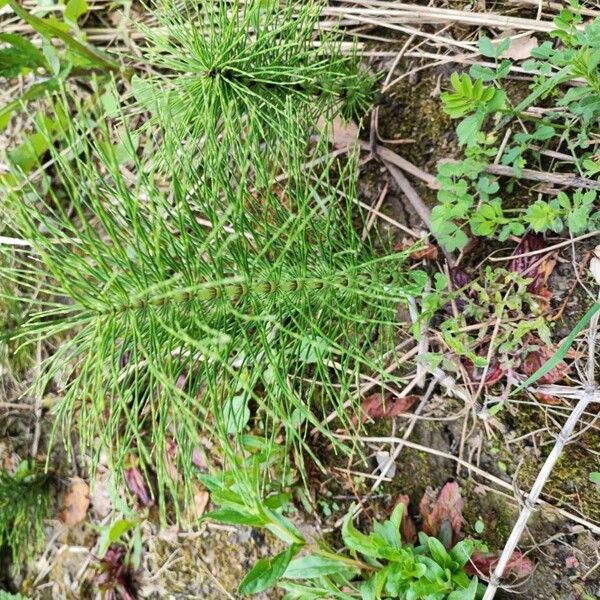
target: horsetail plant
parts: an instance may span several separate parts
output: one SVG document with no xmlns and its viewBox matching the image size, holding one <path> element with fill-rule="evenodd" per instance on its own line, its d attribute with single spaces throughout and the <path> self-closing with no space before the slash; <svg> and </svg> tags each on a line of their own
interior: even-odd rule
<svg viewBox="0 0 600 600">
<path fill-rule="evenodd" d="M 340 447 L 321 417 L 337 411 L 337 425 L 349 426 L 360 405 L 360 385 L 383 373 L 395 359 L 393 348 L 399 331 L 395 319 L 398 304 L 407 294 L 421 291 L 421 273 L 406 271 L 401 252 L 376 256 L 371 243 L 361 241 L 355 230 L 355 156 L 343 162 L 322 143 L 312 151 L 322 159 L 318 167 L 302 166 L 295 152 L 289 156 L 286 170 L 276 182 L 269 178 L 272 163 L 258 150 L 249 149 L 249 167 L 231 171 L 226 147 L 208 169 L 164 135 L 162 151 L 172 176 L 147 158 L 156 149 L 151 136 L 143 142 L 126 127 L 124 116 L 115 126 L 95 123 L 89 115 L 86 122 L 66 123 L 61 139 L 67 140 L 69 152 L 52 149 L 52 166 L 38 183 L 23 181 L 20 188 L 7 191 L 11 230 L 31 246 L 15 246 L 2 274 L 23 291 L 41 288 L 35 299 L 22 297 L 32 307 L 18 337 L 30 341 L 44 341 L 56 345 L 37 384 L 39 394 L 50 385 L 60 385 L 62 398 L 56 410 L 58 430 L 78 430 L 82 452 L 90 454 L 92 471 L 104 452 L 120 481 L 131 466 L 156 474 L 159 504 L 164 512 L 166 493 L 179 498 L 195 478 L 194 454 L 210 432 L 227 453 L 235 453 L 237 436 L 250 428 L 271 439 L 282 436 L 300 464 L 305 453 L 316 459 L 305 439 L 310 431 L 318 431 L 336 447 Z M 393 385 L 400 377 L 385 373 L 385 381 Z"/>
<path fill-rule="evenodd" d="M 0 549 L 7 548 L 10 552 L 13 563 L 18 570 L 21 560 L 32 547 L 39 547 L 44 539 L 43 525 L 50 508 L 50 490 L 51 480 L 49 475 L 42 473 L 40 469 L 28 461 L 23 461 L 18 466 L 15 473 L 11 474 L 4 470 L 0 470 Z"/>
<path fill-rule="evenodd" d="M 374 79 L 359 64 L 355 43 L 349 41 L 344 45 L 338 32 L 322 30 L 319 19 L 323 1 L 300 2 L 296 0 L 202 1 L 175 6 L 169 0 L 160 0 L 152 9 L 160 27 L 139 26 L 146 40 L 144 55 L 152 75 L 144 79 L 133 78 L 133 93 L 139 109 L 147 110 L 159 116 L 163 130 L 177 141 L 202 138 L 205 146 L 228 146 L 234 160 L 242 163 L 247 159 L 249 149 L 260 147 L 274 158 L 283 152 L 286 156 L 295 145 L 305 143 L 307 135 L 319 118 L 328 123 L 337 114 L 347 119 L 362 117 L 372 95 Z M 210 160 L 212 153 L 209 148 L 205 160 Z"/>
</svg>

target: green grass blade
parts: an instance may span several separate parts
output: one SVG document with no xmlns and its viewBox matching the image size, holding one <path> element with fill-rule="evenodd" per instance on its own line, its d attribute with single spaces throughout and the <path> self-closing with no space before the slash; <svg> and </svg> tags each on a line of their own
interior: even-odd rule
<svg viewBox="0 0 600 600">
<path fill-rule="evenodd" d="M 600 309 L 600 302 L 595 302 L 576 325 L 568 336 L 563 341 L 552 358 L 547 361 L 535 372 L 520 385 L 512 391 L 511 395 L 521 391 L 536 382 L 559 364 L 565 357 L 569 349 L 579 334 L 589 323 L 593 317 Z"/>
</svg>

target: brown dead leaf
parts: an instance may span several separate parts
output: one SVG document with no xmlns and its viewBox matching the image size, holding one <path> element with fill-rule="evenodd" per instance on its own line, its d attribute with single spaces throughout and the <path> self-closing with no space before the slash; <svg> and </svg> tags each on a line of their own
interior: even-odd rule
<svg viewBox="0 0 600 600">
<path fill-rule="evenodd" d="M 194 507 L 195 513 L 198 518 L 202 516 L 206 510 L 210 498 L 209 491 L 202 489 L 197 489 L 194 494 Z"/>
<path fill-rule="evenodd" d="M 98 472 L 92 487 L 93 492 L 90 495 L 90 503 L 92 508 L 99 517 L 105 517 L 113 510 L 113 505 L 109 489 L 110 483 L 110 473 L 106 471 L 102 473 Z"/>
<path fill-rule="evenodd" d="M 69 527 L 73 527 L 84 520 L 90 503 L 89 488 L 83 479 L 76 477 L 71 479 L 71 486 L 68 492 L 64 497 L 62 510 L 59 514 L 59 518 L 63 523 Z"/>
<path fill-rule="evenodd" d="M 210 498 L 209 492 L 199 484 L 194 484 L 194 493 L 192 501 L 186 509 L 184 516 L 184 523 L 190 525 L 196 522 L 206 511 Z"/>
<path fill-rule="evenodd" d="M 383 396 L 379 393 L 375 393 L 365 398 L 362 403 L 363 415 L 363 422 L 369 417 L 376 419 L 381 418 L 388 418 L 397 416 L 406 412 L 419 400 L 419 396 L 414 395 L 401 397 L 397 397 L 390 394 Z"/>
<path fill-rule="evenodd" d="M 437 495 L 430 487 L 426 490 L 419 507 L 423 522 L 422 530 L 429 535 L 439 538 L 448 549 L 459 541 L 461 532 L 463 503 L 458 484 L 454 482 L 446 483 Z"/>
<path fill-rule="evenodd" d="M 408 259 L 415 262 L 422 260 L 432 261 L 438 259 L 438 250 L 436 246 L 432 244 L 419 245 L 411 251 L 411 249 L 415 246 L 416 242 L 414 240 L 406 239 L 397 244 L 394 248 L 395 251 L 400 252 L 406 251 L 410 252 Z"/>
<path fill-rule="evenodd" d="M 504 59 L 521 60 L 528 59 L 531 55 L 532 50 L 539 46 L 537 38 L 532 35 L 526 35 L 518 37 L 512 38 L 509 48 L 500 56 Z M 504 39 L 502 37 L 492 42 L 496 45 Z"/>
<path fill-rule="evenodd" d="M 357 125 L 353 121 L 345 122 L 338 116 L 334 118 L 334 119 L 331 125 L 327 127 L 329 139 L 336 147 L 340 148 L 353 145 L 358 142 L 359 134 L 359 130 Z M 318 121 L 317 126 L 320 131 L 326 128 L 326 121 L 321 117 Z"/>
</svg>

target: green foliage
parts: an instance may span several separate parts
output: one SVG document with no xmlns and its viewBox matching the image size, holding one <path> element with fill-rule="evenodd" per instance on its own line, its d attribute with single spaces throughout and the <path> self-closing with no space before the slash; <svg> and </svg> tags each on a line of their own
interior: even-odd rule
<svg viewBox="0 0 600 600">
<path fill-rule="evenodd" d="M 116 544 L 123 544 L 127 546 L 131 545 L 133 548 L 133 553 L 138 559 L 133 561 L 135 566 L 139 568 L 139 559 L 141 555 L 141 545 L 142 541 L 141 534 L 139 527 L 141 520 L 135 517 L 129 518 L 121 518 L 101 528 L 97 555 L 101 560 L 105 555 L 111 545 Z M 125 536 L 131 537 L 130 544 L 128 539 L 125 543 Z"/>
<path fill-rule="evenodd" d="M 5 391 L 4 384 L 10 382 L 12 378 L 20 379 L 24 373 L 26 368 L 30 366 L 32 357 L 32 349 L 22 347 L 12 339 L 19 328 L 24 318 L 23 307 L 15 297 L 16 289 L 11 282 L 5 280 L 0 283 L 0 373 L 0 390 Z M 2 260 L 0 257 L 0 265 Z"/>
<path fill-rule="evenodd" d="M 4 33 L 0 33 L 0 41 L 8 45 L 0 50 L 0 76 L 8 78 L 14 78 L 25 70 L 31 70 L 40 67 L 46 69 L 48 65 L 43 53 L 33 44 L 28 40 L 16 34 Z"/>
<path fill-rule="evenodd" d="M 460 76 L 456 73 L 452 73 L 451 80 L 453 91 L 442 94 L 442 99 L 446 113 L 453 118 L 465 117 L 457 127 L 456 131 L 460 145 L 472 145 L 483 124 L 487 114 L 502 110 L 505 104 L 505 93 L 491 86 L 485 86 L 482 79 L 472 80 L 468 73 Z"/>
<path fill-rule="evenodd" d="M 314 129 L 320 117 L 325 131 L 332 118 L 339 114 L 346 119 L 362 117 L 372 93 L 373 79 L 366 72 L 360 72 L 356 52 L 343 52 L 337 32 L 325 32 L 317 26 L 323 2 L 288 0 L 281 2 L 205 0 L 198 3 L 184 2 L 183 7 L 164 0 L 154 11 L 160 27 L 140 27 L 148 43 L 144 50 L 145 58 L 159 75 L 133 81 L 134 96 L 139 106 L 156 114 L 166 134 L 178 141 L 203 137 L 204 149 L 225 144 L 232 149 L 232 158 L 244 165 L 250 150 L 265 146 L 273 159 L 280 154 L 282 144 L 286 154 L 296 145 L 305 146 L 308 132 L 322 133 Z"/>
<path fill-rule="evenodd" d="M 529 208 L 525 217 L 535 232 L 550 230 L 560 233 L 566 224 L 569 231 L 576 235 L 588 230 L 596 229 L 600 220 L 600 212 L 592 212 L 597 195 L 595 191 L 588 191 L 576 190 L 571 199 L 565 192 L 559 192 L 556 199 L 549 202 L 538 201 Z"/>
<path fill-rule="evenodd" d="M 474 367 L 485 367 L 488 362 L 486 357 L 481 355 L 481 348 L 487 348 L 487 335 L 491 328 L 480 328 L 471 333 L 467 331 L 470 326 L 487 322 L 499 322 L 492 341 L 492 356 L 498 357 L 502 362 L 504 367 L 516 368 L 521 355 L 529 350 L 526 340 L 531 333 L 546 343 L 550 345 L 550 331 L 540 311 L 538 296 L 529 292 L 527 288 L 532 279 L 504 269 L 493 269 L 487 266 L 478 278 L 470 281 L 466 287 L 444 296 L 434 293 L 423 303 L 427 314 L 433 314 L 448 305 L 452 300 L 461 307 L 456 313 L 448 311 L 438 327 L 444 342 L 455 356 L 463 357 L 472 363 Z M 511 361 L 516 353 L 516 362 Z"/>
<path fill-rule="evenodd" d="M 452 90 L 441 95 L 445 110 L 450 117 L 462 119 L 456 130 L 459 143 L 465 147 L 465 158 L 452 166 L 441 165 L 438 175 L 440 204 L 433 211 L 433 231 L 449 251 L 464 248 L 470 234 L 505 241 L 511 235 L 521 235 L 528 226 L 536 232 L 562 233 L 567 230 L 576 235 L 597 229 L 600 217 L 594 205 L 596 192 L 577 189 L 570 196 L 561 191 L 556 198 L 538 200 L 524 208 L 506 209 L 498 178 L 485 173 L 486 168 L 493 160 L 512 167 L 516 180 L 522 176 L 524 168 L 531 165 L 543 172 L 549 168 L 541 152 L 555 143 L 565 145 L 572 155 L 577 176 L 597 178 L 600 170 L 595 156 L 588 151 L 591 128 L 597 125 L 600 114 L 600 78 L 597 67 L 600 60 L 600 18 L 582 27 L 582 18 L 575 12 L 564 9 L 555 20 L 556 29 L 551 35 L 560 39 L 560 45 L 547 40 L 532 51 L 532 58 L 523 63 L 523 67 L 534 74 L 531 93 L 513 108 L 505 90 L 505 80 L 512 66 L 511 60 L 501 58 L 511 42 L 508 38 L 496 43 L 483 36 L 479 42 L 479 49 L 483 56 L 494 59 L 495 69 L 474 64 L 469 74 L 454 74 L 451 79 Z M 541 119 L 525 112 L 528 107 L 540 99 L 550 103 L 557 110 L 549 110 Z M 501 152 L 496 143 L 516 117 L 521 122 Z M 559 85 L 576 78 L 584 84 L 570 87 Z M 514 186 L 510 183 L 501 187 L 510 193 Z"/>
<path fill-rule="evenodd" d="M 18 96 L 5 105 L 0 107 L 0 131 L 7 126 L 13 114 L 27 107 L 30 102 L 56 90 L 72 76 L 94 78 L 98 81 L 107 80 L 111 74 L 123 72 L 121 65 L 109 56 L 83 41 L 76 23 L 78 18 L 89 9 L 85 0 L 69 0 L 65 8 L 63 21 L 50 17 L 41 18 L 23 8 L 19 3 L 9 0 L 5 3 L 42 38 L 41 50 L 22 34 L 0 33 L 0 77 L 10 79 L 34 71 L 40 76 L 34 84 L 29 86 Z M 38 135 L 34 134 L 25 138 L 22 145 L 12 151 L 20 156 L 16 161 L 24 171 L 30 170 L 38 161 L 40 155 L 47 150 L 47 146 L 53 140 L 44 140 Z M 57 48 L 54 44 L 54 40 L 59 40 L 63 47 Z M 2 174 L 0 178 L 11 179 Z"/>
<path fill-rule="evenodd" d="M 565 357 L 571 346 L 582 330 L 588 325 L 592 318 L 600 309 L 600 302 L 595 302 L 581 318 L 566 338 L 562 342 L 552 357 L 547 361 L 529 377 L 516 388 L 513 390 L 512 394 L 518 393 L 534 383 L 557 366 Z"/>
<path fill-rule="evenodd" d="M 288 544 L 288 548 L 272 558 L 259 560 L 241 582 L 239 591 L 243 594 L 251 594 L 266 590 L 275 584 L 287 591 L 287 598 L 325 598 L 382 600 L 395 598 L 473 600 L 481 597 L 484 588 L 475 577 L 469 578 L 464 569 L 475 548 L 473 540 L 463 540 L 449 550 L 436 538 L 420 533 L 417 544 L 402 542 L 401 525 L 405 508 L 401 503 L 395 508 L 390 518 L 382 523 L 374 523 L 372 532 L 368 534 L 361 533 L 352 523 L 353 507 L 348 512 L 342 528 L 344 550 L 337 552 L 321 539 L 308 541 L 282 514 L 280 508 L 265 508 L 272 498 L 267 498 L 265 502 L 240 490 L 220 487 L 217 481 L 207 477 L 203 479 L 210 488 L 212 499 L 220 508 L 205 517 L 235 524 L 252 521 L 255 526 L 266 527 Z M 252 497 L 256 498 L 252 504 L 248 499 Z"/>
<path fill-rule="evenodd" d="M 235 438 L 252 426 L 264 429 L 266 437 L 283 434 L 289 448 L 313 453 L 303 440 L 313 427 L 341 448 L 318 414 L 336 410 L 341 424 L 351 428 L 354 409 L 343 408 L 345 402 L 359 403 L 355 388 L 363 373 L 371 378 L 383 373 L 393 356 L 397 304 L 408 294 L 421 293 L 424 277 L 417 271 L 406 272 L 401 252 L 376 257 L 372 244 L 361 241 L 353 222 L 355 162 L 330 158 L 313 168 L 300 166 L 298 153 L 290 150 L 284 177 L 274 184 L 271 161 L 259 150 L 246 149 L 249 161 L 242 170 L 229 160 L 231 148 L 213 146 L 204 162 L 191 144 L 183 155 L 177 141 L 164 137 L 160 169 L 150 158 L 156 149 L 151 136 L 142 144 L 122 118 L 115 127 L 93 123 L 94 115 L 88 113 L 88 126 L 76 121 L 59 124 L 61 137 L 73 153 L 49 149 L 55 165 L 38 184 L 22 181 L 19 188 L 6 190 L 14 236 L 29 240 L 39 260 L 31 261 L 30 253 L 2 246 L 10 261 L 2 275 L 22 289 L 40 285 L 40 294 L 30 302 L 29 320 L 21 327 L 20 339 L 34 341 L 63 339 L 37 383 L 40 394 L 51 381 L 63 381 L 62 398 L 57 410 L 57 427 L 79 431 L 81 450 L 92 455 L 92 469 L 104 451 L 121 481 L 133 454 L 142 470 L 156 475 L 161 511 L 165 492 L 178 499 L 182 490 L 189 495 L 196 472 L 191 457 L 209 428 L 227 452 L 236 445 Z M 171 468 L 162 460 L 171 444 L 177 446 Z M 324 142 L 303 158 L 324 157 Z M 53 134 L 40 122 L 40 133 L 47 138 Z M 401 380 L 386 373 L 386 381 Z"/>
<path fill-rule="evenodd" d="M 490 101 L 494 95 L 494 88 L 490 86 L 484 86 L 482 79 L 477 79 L 474 83 L 468 74 L 459 75 L 454 72 L 451 77 L 452 92 L 446 92 L 441 95 L 446 113 L 453 118 L 458 118 L 485 107 L 486 103 Z"/>
<path fill-rule="evenodd" d="M 26 559 L 35 548 L 41 547 L 44 539 L 43 525 L 49 509 L 50 503 L 49 476 L 41 473 L 27 461 L 22 461 L 15 474 L 11 475 L 5 471 L 0 471 L 0 547 L 7 547 L 10 551 L 14 565 L 18 569 L 22 561 Z"/>
<path fill-rule="evenodd" d="M 54 17 L 41 18 L 25 10 L 14 0 L 8 0 L 8 4 L 15 13 L 28 24 L 48 42 L 57 39 L 64 43 L 69 50 L 65 57 L 75 65 L 96 67 L 111 71 L 118 72 L 121 68 L 119 64 L 104 53 L 79 40 L 72 31 L 73 26 L 58 20 Z M 72 1 L 67 5 L 66 18 L 74 22 L 86 9 L 85 3 L 80 0 Z M 51 46 L 47 46 L 47 52 L 53 52 Z"/>
<path fill-rule="evenodd" d="M 362 377 L 383 373 L 392 356 L 397 304 L 409 293 L 420 293 L 424 278 L 417 270 L 406 275 L 401 252 L 375 257 L 375 242 L 362 242 L 355 229 L 355 156 L 346 163 L 329 156 L 326 135 L 311 146 L 311 133 L 326 134 L 334 116 L 357 117 L 367 105 L 373 78 L 359 70 L 357 54 L 342 52 L 337 35 L 316 30 L 321 3 L 205 2 L 180 6 L 165 2 L 152 9 L 161 25 L 146 32 L 145 58 L 153 67 L 151 78 L 132 78 L 133 118 L 123 116 L 117 87 L 96 85 L 93 97 L 102 102 L 81 101 L 63 92 L 55 94 L 51 112 L 38 119 L 28 145 L 7 154 L 14 169 L 3 185 L 12 236 L 29 240 L 37 257 L 32 262 L 29 249 L 2 247 L 5 277 L 29 316 L 17 335 L 21 343 L 62 341 L 35 384 L 40 392 L 59 381 L 62 399 L 57 409 L 57 428 L 79 433 L 82 452 L 91 453 L 93 472 L 101 452 L 107 452 L 119 483 L 132 462 L 143 471 L 166 519 L 166 495 L 175 499 L 177 515 L 182 495 L 189 499 L 198 473 L 191 457 L 210 430 L 235 468 L 240 436 L 257 427 L 268 438 L 282 434 L 301 466 L 307 432 L 317 429 L 338 449 L 342 446 L 321 423 L 322 412 L 337 411 L 341 425 L 353 426 L 345 401 L 360 402 L 355 390 Z M 70 1 L 65 10 L 68 23 L 35 17 L 9 1 L 14 11 L 45 37 L 44 58 L 57 77 L 64 70 L 49 42 L 58 37 L 81 66 L 117 67 L 71 33 L 86 3 Z M 52 162 L 34 182 L 23 176 L 46 153 Z M 136 109 L 150 116 L 139 130 Z M 34 300 L 21 292 L 37 288 Z M 303 166 L 317 158 L 318 167 Z"/>
<path fill-rule="evenodd" d="M 476 599 L 479 591 L 476 577 L 470 580 L 463 570 L 474 549 L 474 543 L 468 539 L 460 542 L 448 552 L 440 541 L 421 532 L 417 546 L 402 543 L 400 529 L 404 507 L 401 502 L 394 510 L 389 520 L 374 524 L 373 532 L 368 535 L 362 534 L 353 526 L 351 512 L 346 517 L 342 530 L 344 544 L 350 551 L 363 556 L 367 564 L 375 563 L 376 572 L 360 584 L 361 597 L 376 600 L 383 598 L 453 598 Z"/>
</svg>

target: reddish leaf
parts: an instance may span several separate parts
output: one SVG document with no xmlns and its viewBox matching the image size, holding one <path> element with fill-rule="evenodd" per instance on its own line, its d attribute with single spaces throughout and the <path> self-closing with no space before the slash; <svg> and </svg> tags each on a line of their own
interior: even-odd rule
<svg viewBox="0 0 600 600">
<path fill-rule="evenodd" d="M 529 352 L 526 356 L 521 366 L 521 371 L 525 376 L 530 376 L 535 372 L 554 355 L 553 350 L 543 345 L 542 341 L 537 338 L 530 338 L 529 343 L 540 345 L 540 349 Z M 561 381 L 568 374 L 570 370 L 568 366 L 564 361 L 560 361 L 556 366 L 538 380 L 539 384 L 551 384 Z"/>
<path fill-rule="evenodd" d="M 408 511 L 409 503 L 409 497 L 406 495 L 401 495 L 398 500 L 398 503 L 404 504 L 404 510 L 400 528 L 401 532 L 401 538 L 404 543 L 409 544 L 415 542 L 417 538 L 417 532 L 415 524 Z"/>
<path fill-rule="evenodd" d="M 207 464 L 204 455 L 199 448 L 194 448 L 192 454 L 192 463 L 197 467 L 201 469 L 206 470 L 207 468 Z"/>
<path fill-rule="evenodd" d="M 499 362 L 494 359 L 493 358 L 487 371 L 484 382 L 485 386 L 493 385 L 502 379 L 505 375 L 505 371 Z M 480 369 L 476 369 L 472 361 L 468 359 L 463 359 L 462 362 L 472 382 L 479 383 L 481 380 L 481 376 L 484 372 Z"/>
<path fill-rule="evenodd" d="M 499 363 L 495 362 L 492 367 L 488 369 L 484 382 L 484 385 L 492 385 L 498 382 L 504 375 L 504 370 Z"/>
<path fill-rule="evenodd" d="M 420 512 L 423 519 L 422 530 L 429 535 L 439 538 L 447 547 L 451 547 L 459 541 L 463 519 L 462 516 L 463 502 L 458 484 L 454 482 L 448 482 L 437 495 L 431 488 L 427 489 L 420 503 Z"/>
<path fill-rule="evenodd" d="M 94 579 L 95 583 L 102 592 L 106 592 L 106 597 L 111 598 L 115 598 L 119 597 L 125 600 L 136 600 L 137 597 L 134 584 L 136 573 L 128 563 L 127 555 L 127 551 L 123 546 L 112 544 L 101 561 Z M 114 595 L 117 590 L 119 595 Z"/>
<path fill-rule="evenodd" d="M 386 394 L 384 398 L 380 393 L 375 393 L 364 399 L 362 403 L 363 415 L 363 422 L 369 417 L 376 419 L 381 418 L 388 418 L 397 416 L 406 412 L 417 402 L 419 396 L 414 395 L 402 397 L 396 397 L 391 394 Z"/>
<path fill-rule="evenodd" d="M 554 268 L 556 261 L 553 255 L 546 255 L 541 253 L 537 254 L 515 258 L 509 263 L 508 269 L 532 280 L 528 286 L 528 291 L 534 294 L 541 294 L 548 291 L 544 289 L 547 281 Z M 527 233 L 521 240 L 515 250 L 515 255 L 525 254 L 531 252 L 541 250 L 548 245 L 541 234 Z M 543 259 L 535 268 L 531 267 L 541 259 Z"/>
<path fill-rule="evenodd" d="M 139 500 L 143 506 L 151 506 L 153 502 L 147 490 L 143 475 L 137 467 L 133 467 L 125 470 L 125 479 L 130 490 Z"/>
<path fill-rule="evenodd" d="M 183 372 L 177 379 L 175 385 L 176 389 L 183 390 L 187 382 L 187 373 Z"/>
<path fill-rule="evenodd" d="M 124 368 L 128 365 L 130 358 L 130 352 L 126 352 L 121 355 L 120 360 L 120 368 Z"/>
<path fill-rule="evenodd" d="M 450 270 L 450 278 L 451 288 L 456 291 L 466 287 L 474 278 L 465 270 L 459 267 L 455 267 Z M 444 310 L 450 314 L 454 314 L 454 306 L 459 311 L 463 311 L 467 303 L 467 298 L 473 294 L 467 289 L 461 291 L 461 295 L 455 298 L 453 303 L 449 302 L 444 306 Z"/>
<path fill-rule="evenodd" d="M 479 550 L 475 550 L 469 562 L 465 567 L 466 572 L 471 575 L 476 575 L 481 574 L 490 576 L 498 563 L 499 557 L 492 554 L 484 554 Z M 521 579 L 530 575 L 534 568 L 533 562 L 528 558 L 523 555 L 521 551 L 515 550 L 508 563 L 504 572 L 506 576 L 511 576 L 517 579 Z"/>
<path fill-rule="evenodd" d="M 539 402 L 549 405 L 562 405 L 562 400 L 552 395 L 547 394 L 539 392 L 538 391 L 535 395 Z"/>
<path fill-rule="evenodd" d="M 565 564 L 566 568 L 573 569 L 578 567 L 579 566 L 579 562 L 577 558 L 575 556 L 571 555 L 565 558 Z"/>
<path fill-rule="evenodd" d="M 458 289 L 462 288 L 466 286 L 471 282 L 472 282 L 473 278 L 467 271 L 459 267 L 453 267 L 450 271 L 450 280 L 452 284 L 453 289 Z"/>
</svg>

